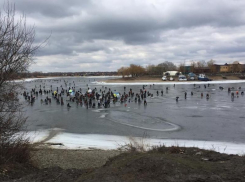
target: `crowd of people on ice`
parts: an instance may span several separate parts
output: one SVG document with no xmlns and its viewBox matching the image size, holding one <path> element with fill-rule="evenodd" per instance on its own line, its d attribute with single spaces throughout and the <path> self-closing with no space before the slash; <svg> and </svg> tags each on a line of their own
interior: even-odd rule
<svg viewBox="0 0 245 182">
<path fill-rule="evenodd" d="M 44 86 L 40 85 L 38 89 L 35 84 L 35 88 L 32 88 L 30 92 L 24 91 L 23 94 L 24 97 L 32 106 L 37 99 L 39 95 L 45 95 L 45 98 L 40 99 L 41 104 L 47 105 L 52 103 L 52 101 L 57 103 L 59 105 L 65 105 L 66 100 L 66 105 L 69 109 L 71 107 L 70 102 L 74 102 L 78 105 L 85 106 L 87 109 L 90 108 L 100 107 L 109 108 L 111 103 L 115 104 L 117 102 L 127 105 L 128 102 L 133 102 L 141 104 L 147 105 L 147 97 L 153 97 L 153 93 L 146 90 L 146 85 L 143 85 L 141 89 L 135 94 L 131 87 L 127 93 L 125 86 L 123 94 L 118 92 L 113 91 L 109 88 L 102 86 L 102 89 L 97 90 L 97 88 L 91 89 L 88 87 L 83 94 L 81 88 L 76 90 L 75 86 L 75 82 L 73 80 L 74 87 L 67 86 L 68 82 L 64 80 L 64 84 L 67 89 L 64 89 L 62 85 L 54 90 L 52 89 L 52 85 L 50 85 L 50 89 L 46 90 Z M 241 94 L 243 96 L 245 92 L 241 90 L 240 86 L 236 91 L 234 87 L 228 87 L 228 92 L 231 96 L 232 101 Z M 163 89 L 159 92 L 157 89 L 156 94 L 158 97 L 161 92 L 161 96 L 163 96 Z M 203 84 L 205 89 L 211 85 L 209 84 Z M 210 97 L 209 93 L 206 93 L 206 99 L 208 100 Z M 187 99 L 187 92 L 184 92 L 184 98 Z M 204 98 L 204 93 L 201 91 L 201 98 Z M 179 96 L 176 97 L 176 102 L 180 101 L 179 100 Z M 166 86 L 166 93 L 170 89 Z M 194 94 L 192 90 L 190 93 L 192 97 Z M 222 90 L 225 88 L 220 86 L 219 89 Z M 154 84 L 149 86 L 154 88 Z M 202 87 L 199 84 L 198 88 Z M 172 86 L 175 87 L 175 84 Z M 196 84 L 193 85 L 196 87 Z"/>
</svg>

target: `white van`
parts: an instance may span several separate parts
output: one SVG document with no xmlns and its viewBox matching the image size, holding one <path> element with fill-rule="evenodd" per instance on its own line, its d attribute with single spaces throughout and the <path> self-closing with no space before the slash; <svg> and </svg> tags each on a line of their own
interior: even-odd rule
<svg viewBox="0 0 245 182">
<path fill-rule="evenodd" d="M 163 72 L 163 76 L 177 76 L 183 74 L 181 72 L 177 71 L 165 71 L 167 72 Z"/>
</svg>

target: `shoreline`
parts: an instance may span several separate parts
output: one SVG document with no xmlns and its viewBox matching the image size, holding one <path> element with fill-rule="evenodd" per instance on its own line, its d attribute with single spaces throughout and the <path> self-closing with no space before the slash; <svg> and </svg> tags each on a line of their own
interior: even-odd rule
<svg viewBox="0 0 245 182">
<path fill-rule="evenodd" d="M 114 75 L 116 76 L 50 76 L 36 77 L 26 78 L 22 78 L 11 80 L 9 81 L 18 82 L 27 82 L 37 80 L 52 79 L 68 78 L 121 78 L 121 76 Z"/>
<path fill-rule="evenodd" d="M 154 84 L 155 85 L 174 85 L 195 84 L 222 84 L 239 83 L 245 83 L 245 80 L 222 80 L 204 81 L 171 81 L 149 80 L 142 80 L 130 81 L 112 80 L 103 81 L 97 82 L 98 81 L 92 82 L 92 83 L 100 85 L 145 85 L 145 86 Z"/>
<path fill-rule="evenodd" d="M 219 82 L 226 81 L 244 81 L 245 83 L 245 80 L 241 79 L 237 76 L 233 76 L 235 75 L 231 76 L 226 76 L 226 79 L 225 79 L 221 76 L 209 76 L 210 79 L 212 79 L 212 81 L 201 81 L 197 80 L 183 81 L 178 81 L 178 78 L 176 77 L 173 78 L 176 80 L 172 81 L 168 81 L 170 80 L 164 81 L 159 77 L 155 77 L 145 76 L 133 78 L 132 77 L 118 78 L 107 80 L 106 80 L 102 82 L 109 83 L 182 83 L 186 82 L 190 83 L 195 82 L 205 83 L 209 82 L 211 83 L 217 81 L 221 81 Z"/>
<path fill-rule="evenodd" d="M 150 150 L 153 146 L 164 145 L 167 147 L 175 146 L 184 147 L 197 147 L 201 149 L 209 150 L 213 150 L 217 152 L 228 154 L 244 155 L 245 151 L 245 143 L 236 142 L 214 141 L 191 140 L 179 139 L 164 139 L 150 138 L 138 137 L 122 136 L 110 135 L 88 134 L 77 134 L 62 132 L 57 132 L 54 136 L 53 134 L 53 130 L 45 131 L 39 131 L 38 133 L 34 132 L 29 132 L 27 136 L 28 137 L 32 138 L 31 143 L 36 144 L 42 144 L 38 148 L 46 147 L 51 149 L 72 150 L 109 150 L 107 151 L 114 150 L 118 150 L 122 149 L 126 145 L 132 143 L 136 143 L 140 145 L 144 143 L 146 150 Z M 50 139 L 50 134 L 53 135 Z M 49 138 L 47 141 L 46 138 Z"/>
<path fill-rule="evenodd" d="M 243 181 L 244 177 L 243 173 L 244 169 L 244 156 L 230 155 L 219 153 L 212 150 L 203 150 L 199 148 L 173 146 L 169 147 L 163 146 L 156 146 L 150 151 L 144 151 L 138 146 L 133 144 L 128 146 L 128 150 L 124 151 L 100 150 L 94 150 L 90 151 L 82 150 L 67 150 L 47 149 L 43 148 L 39 149 L 32 149 L 31 154 L 31 161 L 30 165 L 20 164 L 8 167 L 4 166 L 0 168 L 2 172 L 0 175 L 0 181 L 27 181 L 25 182 L 40 181 L 85 181 L 89 182 L 102 181 L 108 182 L 113 181 L 169 181 L 170 178 L 172 182 L 180 181 L 201 181 L 216 182 L 221 180 L 226 181 Z"/>
<path fill-rule="evenodd" d="M 97 149 L 91 150 L 80 149 L 76 150 L 62 149 L 58 149 L 43 147 L 39 147 L 41 148 L 36 148 L 32 149 L 31 153 L 32 157 L 32 160 L 36 166 L 40 169 L 46 168 L 59 167 L 63 169 L 71 169 L 73 168 L 78 169 L 82 169 L 97 168 L 102 166 L 111 158 L 121 154 L 122 152 L 123 151 L 115 150 L 101 150 Z"/>
</svg>

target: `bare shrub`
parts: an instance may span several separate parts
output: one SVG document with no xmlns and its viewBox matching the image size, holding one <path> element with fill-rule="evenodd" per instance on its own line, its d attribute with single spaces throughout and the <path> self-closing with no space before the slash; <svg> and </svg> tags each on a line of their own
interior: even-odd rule
<svg viewBox="0 0 245 182">
<path fill-rule="evenodd" d="M 165 153 L 167 150 L 166 146 L 163 144 L 158 145 L 160 146 L 152 146 L 151 150 L 148 152 L 154 152 Z"/>
<path fill-rule="evenodd" d="M 19 162 L 22 163 L 27 162 L 30 156 L 29 151 L 30 146 L 28 140 L 21 135 L 15 135 L 20 131 L 21 131 L 26 120 L 22 111 L 21 105 L 19 102 L 17 93 L 21 90 L 21 85 L 11 81 L 15 79 L 19 73 L 27 71 L 28 67 L 33 62 L 32 57 L 40 45 L 34 45 L 35 32 L 34 27 L 28 27 L 27 28 L 25 14 L 16 19 L 15 6 L 6 2 L 3 9 L 0 13 L 0 164 Z"/>
<path fill-rule="evenodd" d="M 129 143 L 126 143 L 126 144 L 119 147 L 119 150 L 123 150 L 129 152 L 146 152 L 149 146 L 148 145 L 146 142 L 146 134 L 143 134 L 145 135 L 141 138 L 129 137 Z"/>
<path fill-rule="evenodd" d="M 27 119 L 23 114 L 21 105 L 18 101 L 18 96 L 15 89 L 19 88 L 19 85 L 9 83 L 4 87 L 0 87 L 1 92 L 0 94 L 1 98 L 0 103 L 0 164 L 3 164 L 17 162 L 28 162 L 30 157 L 29 152 L 30 147 L 28 139 L 24 136 L 17 133 L 24 129 L 23 126 Z M 7 90 L 2 90 L 4 88 Z"/>
</svg>

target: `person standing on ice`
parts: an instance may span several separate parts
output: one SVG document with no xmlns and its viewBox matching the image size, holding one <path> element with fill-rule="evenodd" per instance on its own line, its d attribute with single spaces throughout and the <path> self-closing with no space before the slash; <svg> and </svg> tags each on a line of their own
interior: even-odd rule
<svg viewBox="0 0 245 182">
<path fill-rule="evenodd" d="M 179 97 L 176 97 L 176 102 L 178 102 Z"/>
</svg>

